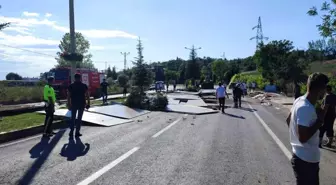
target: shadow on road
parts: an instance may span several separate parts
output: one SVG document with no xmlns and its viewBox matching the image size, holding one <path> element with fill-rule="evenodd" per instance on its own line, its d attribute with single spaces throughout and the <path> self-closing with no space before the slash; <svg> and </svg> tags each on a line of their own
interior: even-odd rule
<svg viewBox="0 0 336 185">
<path fill-rule="evenodd" d="M 231 117 L 242 119 L 245 119 L 245 117 L 232 114 L 226 113 L 224 114 L 227 115 Z"/>
<path fill-rule="evenodd" d="M 42 137 L 41 141 L 32 148 L 29 152 L 31 154 L 31 158 L 36 158 L 36 159 L 29 169 L 25 172 L 24 176 L 19 180 L 18 184 L 22 185 L 26 185 L 31 184 L 32 181 L 35 176 L 39 171 L 49 156 L 53 149 L 57 144 L 62 137 L 63 137 L 65 130 L 63 130 L 59 132 L 50 140 L 49 138 Z"/>
<path fill-rule="evenodd" d="M 80 157 L 86 155 L 90 149 L 90 144 L 87 143 L 83 144 L 83 143 L 79 137 L 75 137 L 77 138 L 75 140 L 74 137 L 69 137 L 69 141 L 66 145 L 65 143 L 60 153 L 61 156 L 66 157 L 68 161 L 73 161 L 77 159 L 77 157 Z"/>
<path fill-rule="evenodd" d="M 258 110 L 254 109 L 248 108 L 242 107 L 238 109 L 251 112 L 254 112 Z"/>
<path fill-rule="evenodd" d="M 47 150 L 49 146 L 49 142 L 50 138 L 48 137 L 42 137 L 40 142 L 38 143 L 34 146 L 33 147 L 29 152 L 31 156 L 29 157 L 34 158 L 39 158 L 45 150 Z"/>
</svg>

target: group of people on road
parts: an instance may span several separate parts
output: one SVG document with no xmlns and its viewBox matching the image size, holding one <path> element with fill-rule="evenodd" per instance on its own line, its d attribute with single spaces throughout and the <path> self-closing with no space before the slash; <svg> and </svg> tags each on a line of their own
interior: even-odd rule
<svg viewBox="0 0 336 185">
<path fill-rule="evenodd" d="M 336 115 L 335 109 L 336 103 L 336 95 L 332 93 L 332 88 L 328 84 L 329 80 L 327 76 L 321 73 L 314 73 L 309 76 L 307 83 L 307 90 L 305 95 L 296 98 L 286 121 L 289 127 L 290 139 L 293 155 L 291 161 L 295 176 L 297 185 L 319 185 L 319 164 L 321 156 L 320 151 L 324 134 L 326 132 L 328 138 L 328 142 L 325 146 L 329 147 L 331 146 L 334 134 L 333 127 Z M 322 105 L 318 103 L 320 97 L 324 97 Z"/>
<path fill-rule="evenodd" d="M 246 83 L 242 82 L 242 83 L 239 82 L 233 85 L 235 86 L 232 87 L 232 91 L 234 103 L 234 107 L 237 108 L 241 108 L 241 98 L 247 95 L 247 88 Z M 222 83 L 219 83 L 217 88 L 216 91 L 216 98 L 218 99 L 219 105 L 219 109 L 222 110 L 223 113 L 225 113 L 225 97 L 229 98 L 228 94 L 226 91 L 227 86 Z M 255 85 L 254 83 L 254 87 L 253 91 L 255 89 Z"/>
<path fill-rule="evenodd" d="M 75 135 L 75 137 L 79 137 L 83 135 L 80 132 L 82 121 L 82 117 L 85 109 L 90 109 L 90 97 L 87 85 L 81 82 L 81 75 L 76 73 L 74 77 L 75 81 L 68 87 L 67 104 L 68 108 L 71 112 L 71 119 L 69 125 L 70 129 L 69 136 L 72 137 Z M 45 85 L 44 90 L 44 98 L 46 115 L 45 120 L 44 127 L 44 131 L 43 136 L 49 137 L 55 134 L 52 130 L 52 126 L 55 109 L 56 97 L 55 92 L 52 86 L 53 80 L 54 82 L 54 77 L 49 77 L 47 85 Z"/>
</svg>

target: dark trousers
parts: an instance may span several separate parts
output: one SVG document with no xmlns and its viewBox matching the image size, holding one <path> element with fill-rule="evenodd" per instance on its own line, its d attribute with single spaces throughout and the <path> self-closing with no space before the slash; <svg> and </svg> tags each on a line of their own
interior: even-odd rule
<svg viewBox="0 0 336 185">
<path fill-rule="evenodd" d="M 72 133 L 74 130 L 75 124 L 76 126 L 76 133 L 79 133 L 80 131 L 81 126 L 82 122 L 82 118 L 84 110 L 84 107 L 80 106 L 81 107 L 72 107 L 71 110 L 71 114 L 70 129 Z M 77 118 L 76 120 L 76 116 L 77 114 Z"/>
<path fill-rule="evenodd" d="M 291 160 L 292 165 L 296 179 L 296 184 L 299 185 L 319 185 L 319 163 L 310 163 L 302 160 L 294 154 Z"/>
<path fill-rule="evenodd" d="M 323 137 L 325 132 L 326 132 L 327 137 L 334 137 L 334 131 L 333 127 L 335 119 L 335 117 L 330 117 L 332 118 L 325 118 L 324 123 L 322 127 L 320 127 L 320 132 L 319 137 L 321 138 Z"/>
<path fill-rule="evenodd" d="M 223 98 L 218 98 L 219 100 L 219 107 L 222 111 L 223 112 L 224 112 L 225 106 L 225 97 L 221 97 Z"/>
<path fill-rule="evenodd" d="M 234 100 L 235 107 L 239 107 L 237 106 L 241 107 L 241 96 L 236 96 L 235 95 Z"/>
<path fill-rule="evenodd" d="M 46 117 L 45 116 L 44 129 L 44 133 L 51 133 L 52 131 L 52 126 L 54 114 L 54 105 L 47 105 L 49 106 L 45 107 Z"/>
<path fill-rule="evenodd" d="M 102 93 L 103 103 L 106 103 L 107 101 L 107 91 L 103 91 Z"/>
</svg>

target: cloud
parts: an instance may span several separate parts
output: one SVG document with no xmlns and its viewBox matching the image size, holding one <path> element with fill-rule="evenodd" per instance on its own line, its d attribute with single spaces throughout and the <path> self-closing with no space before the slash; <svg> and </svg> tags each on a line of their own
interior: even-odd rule
<svg viewBox="0 0 336 185">
<path fill-rule="evenodd" d="M 33 35 L 9 35 L 3 32 L 0 32 L 0 44 L 4 44 L 16 46 L 23 46 L 44 45 L 55 46 L 59 44 L 60 41 L 58 40 L 45 39 L 32 36 Z"/>
<path fill-rule="evenodd" d="M 19 30 L 19 29 L 23 29 L 30 28 L 38 26 L 47 26 L 59 31 L 65 33 L 69 32 L 69 28 L 59 25 L 54 21 L 50 21 L 50 20 L 46 18 L 42 19 L 30 18 L 20 18 L 8 17 L 0 16 L 0 22 L 10 22 L 12 26 Z M 79 32 L 80 32 L 84 35 L 89 38 L 124 38 L 136 39 L 137 37 L 136 35 L 119 30 L 89 29 L 90 30 L 80 29 L 75 30 Z"/>
<path fill-rule="evenodd" d="M 25 35 L 29 35 L 33 34 L 31 33 L 29 28 L 22 27 L 10 26 L 11 27 L 7 27 L 6 30 L 7 31 L 12 31 Z"/>
<path fill-rule="evenodd" d="M 24 16 L 29 17 L 39 17 L 39 14 L 38 13 L 34 13 L 25 11 L 23 13 Z"/>
<path fill-rule="evenodd" d="M 47 13 L 46 12 L 45 17 L 51 17 L 53 15 L 51 13 Z"/>
<path fill-rule="evenodd" d="M 23 17 L 10 17 L 0 16 L 0 22 L 11 22 L 10 26 L 0 32 L 0 63 L 3 64 L 0 71 L 13 70 L 23 75 L 30 76 L 36 76 L 41 72 L 46 71 L 53 67 L 56 63 L 55 59 L 57 50 L 59 51 L 58 44 L 59 46 L 61 34 L 69 32 L 69 27 L 61 25 L 57 22 L 49 19 L 52 15 L 48 12 L 42 17 L 37 13 L 27 12 L 23 12 Z M 125 38 L 134 39 L 138 36 L 127 32 L 119 30 L 97 29 L 79 29 L 75 30 L 80 32 L 90 40 L 92 38 L 100 39 L 105 38 Z M 114 50 L 119 50 L 128 46 L 126 45 L 119 44 L 115 45 L 102 45 L 91 43 L 90 52 L 94 52 Z M 57 34 L 49 32 L 54 30 Z M 37 34 L 42 32 L 43 36 Z"/>
</svg>

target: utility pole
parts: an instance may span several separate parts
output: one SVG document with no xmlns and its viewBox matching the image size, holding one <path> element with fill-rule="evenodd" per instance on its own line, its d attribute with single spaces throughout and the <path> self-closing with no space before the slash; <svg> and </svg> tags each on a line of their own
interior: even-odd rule
<svg viewBox="0 0 336 185">
<path fill-rule="evenodd" d="M 105 62 L 105 75 L 107 72 L 107 62 Z"/>
<path fill-rule="evenodd" d="M 256 41 L 256 50 L 260 49 L 259 48 L 259 46 L 262 42 L 263 43 L 264 40 L 268 40 L 269 39 L 268 37 L 264 37 L 262 27 L 261 18 L 259 15 L 258 21 L 258 25 L 252 28 L 252 30 L 256 29 L 257 27 L 257 35 L 254 37 L 250 38 L 250 40 L 251 40 L 255 39 Z"/>
<path fill-rule="evenodd" d="M 131 54 L 129 53 L 131 52 L 120 52 L 124 57 L 124 70 L 126 70 L 127 59 L 127 55 Z"/>
<path fill-rule="evenodd" d="M 69 0 L 69 15 L 70 33 L 70 53 L 75 53 L 76 51 L 76 47 L 75 30 L 75 25 L 74 8 L 74 0 Z M 76 72 L 76 61 L 72 61 L 71 64 L 71 82 L 74 82 L 74 76 Z"/>
</svg>

